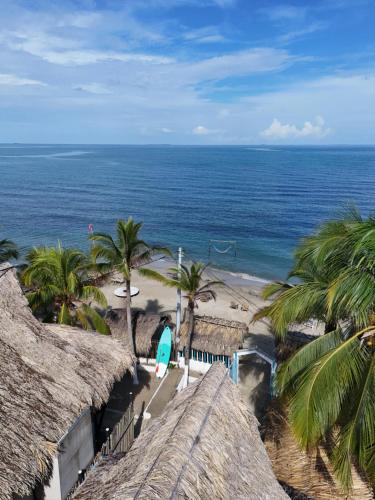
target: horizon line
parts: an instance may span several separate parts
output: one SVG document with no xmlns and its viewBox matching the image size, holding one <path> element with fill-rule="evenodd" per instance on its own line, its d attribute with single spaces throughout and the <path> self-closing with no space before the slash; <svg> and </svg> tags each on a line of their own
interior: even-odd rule
<svg viewBox="0 0 375 500">
<path fill-rule="evenodd" d="M 266 148 L 275 147 L 375 147 L 375 143 L 340 143 L 314 144 L 305 143 L 299 144 L 292 143 L 284 144 L 277 143 L 271 144 L 260 143 L 244 144 L 202 144 L 180 143 L 176 144 L 170 143 L 95 143 L 73 142 L 69 143 L 43 142 L 22 142 L 15 141 L 11 142 L 0 142 L 0 146 L 40 146 L 38 145 L 45 146 L 128 146 L 132 147 L 153 146 L 182 147 L 262 147 Z"/>
</svg>

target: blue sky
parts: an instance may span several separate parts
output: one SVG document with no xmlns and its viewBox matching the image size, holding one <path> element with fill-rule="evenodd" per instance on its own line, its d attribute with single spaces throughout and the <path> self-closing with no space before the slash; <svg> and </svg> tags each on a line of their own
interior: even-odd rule
<svg viewBox="0 0 375 500">
<path fill-rule="evenodd" d="M 197 144 L 375 144 L 375 0 L 317 0 L 288 2 L 247 0 L 0 0 L 0 142 L 144 144 L 148 143 Z"/>
</svg>

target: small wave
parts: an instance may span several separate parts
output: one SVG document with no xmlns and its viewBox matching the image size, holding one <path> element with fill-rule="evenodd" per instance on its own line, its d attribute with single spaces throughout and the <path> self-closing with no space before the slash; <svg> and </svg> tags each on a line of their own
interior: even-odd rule
<svg viewBox="0 0 375 500">
<path fill-rule="evenodd" d="M 229 272 L 227 273 L 236 278 L 239 278 L 243 280 L 256 282 L 265 283 L 265 284 L 269 282 L 269 280 L 252 275 L 250 275 L 246 273 L 241 273 Z"/>
<path fill-rule="evenodd" d="M 245 150 L 260 151 L 273 152 L 280 151 L 280 150 L 272 148 L 260 147 L 249 147 L 244 149 L 247 149 Z"/>
<path fill-rule="evenodd" d="M 89 154 L 92 152 L 88 151 L 71 151 L 69 152 L 54 153 L 46 154 L 35 154 L 13 155 L 0 155 L 0 158 L 47 158 L 45 159 L 52 158 L 59 158 L 79 156 Z"/>
<path fill-rule="evenodd" d="M 49 150 L 52 146 L 48 144 L 26 144 L 18 143 L 20 144 L 15 143 L 15 144 L 2 143 L 1 145 L 0 143 L 0 149 L 44 149 L 49 148 Z"/>
</svg>

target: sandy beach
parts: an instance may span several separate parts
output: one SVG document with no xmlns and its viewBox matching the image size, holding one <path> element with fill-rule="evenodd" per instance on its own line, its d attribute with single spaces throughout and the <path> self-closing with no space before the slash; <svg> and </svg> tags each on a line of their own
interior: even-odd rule
<svg viewBox="0 0 375 500">
<path fill-rule="evenodd" d="M 252 319 L 255 312 L 268 303 L 261 296 L 262 289 L 269 281 L 263 278 L 249 275 L 245 273 L 237 273 L 208 267 L 204 276 L 207 280 L 220 280 L 224 284 L 214 287 L 217 295 L 216 300 L 211 300 L 207 302 L 199 302 L 195 314 L 217 317 L 246 323 L 249 329 L 249 336 L 246 342 L 246 346 L 257 346 L 269 354 L 273 354 L 274 346 L 274 337 L 268 320 L 261 320 L 254 323 Z M 176 315 L 177 294 L 175 289 L 167 287 L 156 281 L 144 277 L 138 271 L 133 271 L 131 284 L 139 289 L 139 294 L 132 298 L 132 308 L 140 309 L 150 313 L 169 314 L 174 322 Z M 113 308 L 124 308 L 125 300 L 114 295 L 114 290 L 122 285 L 109 279 L 101 288 L 107 299 L 109 305 Z M 167 259 L 161 259 L 153 262 L 149 267 L 158 271 L 162 274 L 167 275 L 169 269 L 176 266 L 174 261 Z M 298 325 L 298 331 L 310 334 L 321 334 L 322 325 L 310 325 Z M 186 306 L 186 300 L 182 295 L 182 312 Z M 234 303 L 238 308 L 231 307 Z M 184 263 L 189 265 L 188 261 Z"/>
<path fill-rule="evenodd" d="M 258 322 L 250 325 L 254 312 L 266 302 L 260 297 L 260 293 L 267 280 L 242 274 L 208 268 L 205 274 L 205 278 L 211 280 L 221 280 L 224 285 L 215 287 L 217 295 L 216 301 L 202 302 L 198 304 L 197 314 L 206 315 L 244 322 L 250 326 L 250 330 L 268 332 L 268 325 L 264 322 Z M 132 286 L 137 287 L 140 291 L 138 295 L 132 298 L 132 307 L 141 309 L 151 313 L 168 313 L 175 322 L 177 294 L 175 289 L 169 288 L 156 281 L 143 277 L 136 270 L 132 276 Z M 102 288 L 109 305 L 115 308 L 124 307 L 124 299 L 115 296 L 114 291 L 120 284 L 109 281 Z M 175 266 L 175 262 L 165 259 L 161 259 L 152 263 L 149 267 L 158 271 L 163 274 L 167 274 L 169 268 Z M 186 300 L 182 297 L 182 311 L 186 305 Z M 237 310 L 231 307 L 232 303 L 238 304 Z"/>
<path fill-rule="evenodd" d="M 256 277 L 214 269 L 207 269 L 205 275 L 206 279 L 223 281 L 223 285 L 215 287 L 217 298 L 208 302 L 199 302 L 196 314 L 205 315 L 243 322 L 249 327 L 249 334 L 244 347 L 257 347 L 271 356 L 274 354 L 274 339 L 267 321 L 260 321 L 252 323 L 253 314 L 266 303 L 260 296 L 260 292 L 267 281 Z M 168 314 L 175 322 L 177 293 L 175 289 L 169 288 L 156 281 L 143 277 L 136 270 L 132 276 L 132 286 L 139 288 L 139 294 L 132 298 L 132 307 L 152 313 Z M 268 399 L 269 391 L 269 368 L 263 361 L 253 356 L 245 361 L 246 367 L 240 371 L 240 388 L 242 393 L 256 413 L 260 417 Z M 110 280 L 101 288 L 112 308 L 123 308 L 125 303 L 123 298 L 115 297 L 114 291 L 120 284 Z M 176 265 L 166 259 L 153 262 L 150 267 L 166 275 L 168 268 Z M 186 300 L 182 298 L 182 311 L 186 305 Z M 232 303 L 238 304 L 238 309 L 231 308 Z"/>
<path fill-rule="evenodd" d="M 211 268 L 207 268 L 205 278 L 211 280 L 221 280 L 224 284 L 215 287 L 217 297 L 215 301 L 199 302 L 196 314 L 205 315 L 243 322 L 248 326 L 249 334 L 245 341 L 244 348 L 254 347 L 273 357 L 275 348 L 274 336 L 267 320 L 252 322 L 252 317 L 257 310 L 268 303 L 261 297 L 261 291 L 268 281 L 264 279 L 243 273 L 237 273 Z M 240 389 L 243 395 L 253 409 L 256 415 L 261 418 L 269 398 L 270 372 L 269 365 L 261 359 L 253 355 L 242 357 L 240 367 Z M 156 281 L 144 277 L 135 270 L 132 275 L 132 286 L 139 288 L 139 294 L 132 298 L 132 308 L 140 309 L 150 313 L 168 314 L 175 322 L 177 294 L 175 289 L 169 288 Z M 125 300 L 114 295 L 115 289 L 121 286 L 118 282 L 110 280 L 101 288 L 104 293 L 110 306 L 114 308 L 124 308 Z M 175 262 L 164 258 L 155 261 L 149 266 L 165 275 L 170 267 L 175 267 Z M 313 334 L 313 329 L 305 325 L 301 325 L 298 330 Z M 182 311 L 186 306 L 186 299 L 182 298 Z M 236 309 L 230 306 L 234 303 L 238 305 Z M 185 262 L 188 266 L 190 262 Z"/>
</svg>

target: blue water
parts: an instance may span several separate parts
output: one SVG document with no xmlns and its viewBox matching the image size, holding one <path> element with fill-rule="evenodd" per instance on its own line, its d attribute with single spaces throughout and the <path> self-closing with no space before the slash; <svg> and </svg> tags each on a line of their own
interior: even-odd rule
<svg viewBox="0 0 375 500">
<path fill-rule="evenodd" d="M 112 231 L 117 219 L 132 215 L 135 219 L 144 221 L 143 237 L 151 242 L 167 244 L 173 249 L 182 244 L 190 256 L 207 260 L 219 267 L 269 278 L 284 278 L 290 267 L 293 249 L 300 238 L 310 233 L 320 221 L 335 215 L 348 201 L 353 201 L 366 213 L 374 209 L 375 177 L 375 147 L 188 147 L 154 146 L 0 145 L 0 236 L 14 239 L 24 250 L 33 245 L 54 244 L 60 239 L 64 245 L 76 245 L 87 250 L 87 227 L 91 222 L 96 230 Z M 209 239 L 236 240 L 236 256 L 233 250 L 223 255 L 214 251 L 208 258 Z"/>
</svg>

